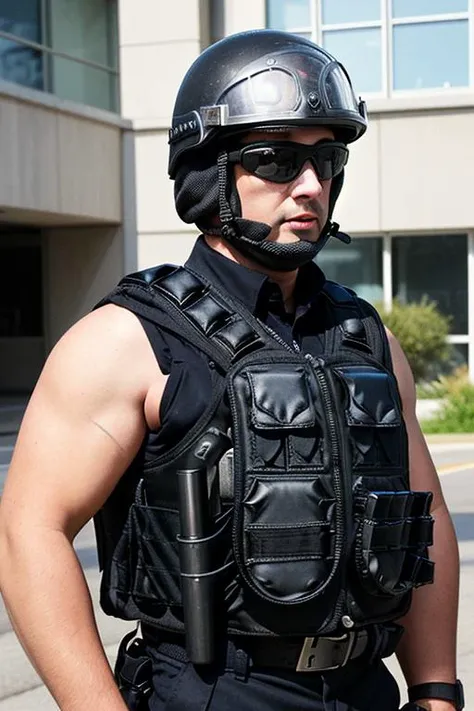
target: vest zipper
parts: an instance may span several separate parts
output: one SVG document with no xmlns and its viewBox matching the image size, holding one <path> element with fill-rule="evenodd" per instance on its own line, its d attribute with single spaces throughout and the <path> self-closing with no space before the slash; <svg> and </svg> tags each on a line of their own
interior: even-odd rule
<svg viewBox="0 0 474 711">
<path fill-rule="evenodd" d="M 340 502 L 340 506 L 336 508 L 336 524 L 339 535 L 336 535 L 335 554 L 340 570 L 342 589 L 334 609 L 334 619 L 338 624 L 340 620 L 345 606 L 346 566 L 348 554 L 346 549 L 348 520 L 348 503 L 349 496 L 342 472 L 343 448 L 341 444 L 340 427 L 336 413 L 337 411 L 332 391 L 323 369 L 324 361 L 316 358 L 309 354 L 305 354 L 305 358 L 312 364 L 322 395 L 326 417 L 329 429 L 330 441 L 333 457 L 333 478 L 336 500 Z"/>
<path fill-rule="evenodd" d="M 293 338 L 292 346 L 288 343 L 277 333 L 269 326 L 261 321 L 261 326 L 269 333 L 274 340 L 282 346 L 288 351 L 293 352 L 302 352 L 297 342 Z"/>
</svg>

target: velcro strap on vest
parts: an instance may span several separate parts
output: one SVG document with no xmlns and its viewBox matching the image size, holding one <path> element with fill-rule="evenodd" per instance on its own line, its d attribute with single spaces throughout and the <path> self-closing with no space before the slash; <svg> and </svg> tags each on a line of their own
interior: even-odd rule
<svg viewBox="0 0 474 711">
<path fill-rule="evenodd" d="M 403 518 L 416 518 L 430 515 L 429 511 L 432 498 L 431 492 L 411 491 L 393 491 L 385 492 L 370 492 L 366 498 L 365 507 L 365 517 L 376 520 L 395 520 Z"/>
<path fill-rule="evenodd" d="M 330 533 L 330 524 L 326 522 L 317 522 L 298 526 L 281 526 L 271 529 L 265 526 L 251 525 L 247 526 L 247 534 L 249 538 L 249 555 L 248 562 L 260 562 L 264 560 L 287 559 L 296 560 L 304 556 L 304 559 L 317 559 L 331 557 L 334 538 Z"/>
<path fill-rule="evenodd" d="M 430 516 L 413 519 L 414 518 L 395 521 L 376 521 L 378 522 L 367 521 L 367 523 L 373 525 L 373 530 L 371 540 L 371 550 L 375 552 L 386 551 L 392 549 L 400 550 L 407 549 L 424 545 L 428 546 L 433 544 L 433 519 Z"/>
</svg>

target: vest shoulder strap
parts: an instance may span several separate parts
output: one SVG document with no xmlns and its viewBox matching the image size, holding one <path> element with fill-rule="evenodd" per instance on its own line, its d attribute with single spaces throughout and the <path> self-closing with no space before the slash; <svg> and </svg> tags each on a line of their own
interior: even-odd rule
<svg viewBox="0 0 474 711">
<path fill-rule="evenodd" d="M 354 291 L 335 282 L 327 280 L 323 288 L 322 293 L 329 311 L 329 328 L 326 334 L 325 351 L 336 352 L 343 346 L 371 353 L 373 357 L 390 370 L 392 370 L 392 362 L 387 334 L 380 316 L 374 307 L 362 298 L 358 297 Z"/>
<path fill-rule="evenodd" d="M 125 276 L 113 292 L 103 299 L 95 308 L 110 302 L 124 306 L 161 327 L 170 330 L 200 349 L 225 370 L 246 354 L 270 344 L 273 349 L 281 347 L 265 329 L 241 303 L 224 294 L 200 275 L 196 274 L 187 267 L 166 264 Z"/>
</svg>

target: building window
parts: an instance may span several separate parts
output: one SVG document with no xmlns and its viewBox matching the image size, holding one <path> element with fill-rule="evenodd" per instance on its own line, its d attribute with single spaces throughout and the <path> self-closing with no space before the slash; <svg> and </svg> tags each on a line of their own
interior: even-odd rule
<svg viewBox="0 0 474 711">
<path fill-rule="evenodd" d="M 382 89 L 381 42 L 381 34 L 380 29 L 373 27 L 363 27 L 350 29 L 323 31 L 323 46 L 340 61 L 349 71 L 353 85 L 357 93 L 379 93 Z"/>
<path fill-rule="evenodd" d="M 400 91 L 436 90 L 470 86 L 473 80 L 469 75 L 469 23 L 468 0 L 356 0 L 267 0 L 267 26 L 295 32 L 314 39 L 344 64 L 351 76 L 357 94 L 387 95 Z"/>
<path fill-rule="evenodd" d="M 347 245 L 333 238 L 316 257 L 317 263 L 323 270 L 327 278 L 355 290 L 359 296 L 374 304 L 383 301 L 382 260 L 383 240 L 379 237 L 354 238 L 351 243 Z"/>
<path fill-rule="evenodd" d="M 39 44 L 43 43 L 40 0 L 29 1 L 21 0 L 9 0 L 0 2 L 0 61 L 0 78 L 18 84 L 31 88 L 40 90 L 44 89 L 43 56 L 41 51 L 31 46 L 17 42 L 14 38 L 20 38 L 29 42 Z"/>
<path fill-rule="evenodd" d="M 412 90 L 440 88 L 469 86 L 469 45 L 468 0 L 409 0 L 393 0 L 392 33 L 392 42 L 393 90 Z"/>
<path fill-rule="evenodd" d="M 267 5 L 267 9 L 268 23 L 270 27 L 296 32 L 311 33 L 311 0 L 268 0 Z"/>
<path fill-rule="evenodd" d="M 467 236 L 460 234 L 420 236 L 395 236 L 390 238 L 391 247 L 390 253 L 392 296 L 403 303 L 418 302 L 425 297 L 434 302 L 442 313 L 451 317 L 451 334 L 449 338 L 452 347 L 450 360 L 446 367 L 447 373 L 459 365 L 468 363 L 468 295 Z M 330 240 L 315 260 L 323 270 L 327 278 L 354 289 L 358 295 L 378 307 L 384 300 L 383 277 L 383 237 L 355 237 L 348 246 L 334 239 Z"/>
<path fill-rule="evenodd" d="M 63 98 L 111 111 L 118 111 L 117 10 L 116 0 L 0 0 L 0 78 L 35 89 L 46 91 Z"/>
<path fill-rule="evenodd" d="M 436 303 L 441 312 L 452 317 L 451 334 L 464 335 L 468 333 L 468 285 L 467 262 L 467 235 L 452 234 L 450 235 L 408 236 L 393 237 L 392 246 L 393 296 L 403 302 L 419 301 L 425 296 Z M 445 267 L 449 263 L 449 270 Z"/>
</svg>

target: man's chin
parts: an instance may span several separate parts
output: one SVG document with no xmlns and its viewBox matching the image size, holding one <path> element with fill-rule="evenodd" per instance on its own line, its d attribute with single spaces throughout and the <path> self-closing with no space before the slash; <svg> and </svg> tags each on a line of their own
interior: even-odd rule
<svg viewBox="0 0 474 711">
<path fill-rule="evenodd" d="M 293 244 L 302 241 L 315 243 L 319 240 L 320 234 L 319 225 L 317 229 L 288 229 L 288 223 L 283 223 L 283 226 L 278 230 L 273 230 L 266 239 L 280 244 Z"/>
</svg>

